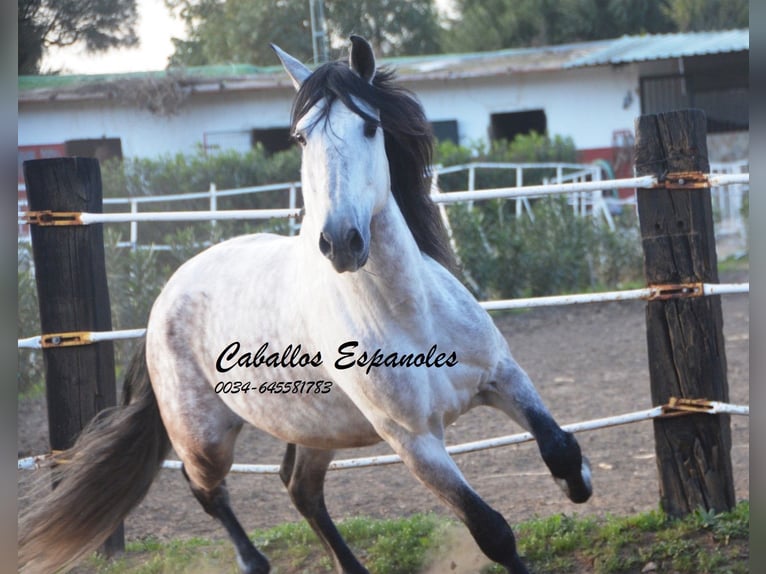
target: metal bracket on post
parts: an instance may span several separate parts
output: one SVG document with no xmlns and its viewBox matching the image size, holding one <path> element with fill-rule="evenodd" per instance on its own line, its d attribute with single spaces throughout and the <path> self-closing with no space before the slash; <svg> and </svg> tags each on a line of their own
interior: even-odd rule
<svg viewBox="0 0 766 574">
<path fill-rule="evenodd" d="M 680 172 L 670 172 L 662 174 L 658 179 L 657 183 L 653 186 L 654 188 L 680 190 L 687 189 L 702 189 L 710 187 L 708 179 L 708 175 L 699 171 L 684 171 Z"/>
<path fill-rule="evenodd" d="M 663 416 L 675 416 L 687 414 L 717 414 L 723 410 L 719 407 L 721 403 L 716 401 L 712 401 L 705 399 L 694 399 L 671 397 L 667 404 L 662 406 Z"/>
<path fill-rule="evenodd" d="M 49 210 L 43 210 L 39 211 L 30 211 L 20 214 L 25 223 L 32 225 L 45 226 L 60 226 L 83 225 L 81 218 L 81 212 L 57 212 Z"/>
<path fill-rule="evenodd" d="M 59 333 L 42 335 L 40 338 L 40 344 L 41 348 L 57 348 L 71 346 L 76 346 L 85 345 L 93 343 L 89 332 L 68 332 L 64 333 Z"/>
<path fill-rule="evenodd" d="M 651 292 L 645 299 L 651 301 L 685 298 L 700 297 L 704 294 L 704 286 L 702 282 L 696 282 L 692 283 L 666 284 L 649 285 Z"/>
</svg>

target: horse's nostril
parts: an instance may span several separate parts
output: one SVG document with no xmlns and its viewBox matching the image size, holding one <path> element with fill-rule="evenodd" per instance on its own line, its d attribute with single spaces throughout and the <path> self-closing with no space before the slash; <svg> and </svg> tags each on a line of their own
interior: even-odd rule
<svg viewBox="0 0 766 574">
<path fill-rule="evenodd" d="M 355 227 L 349 230 L 347 236 L 347 240 L 349 248 L 352 253 L 360 253 L 364 248 L 364 242 L 360 233 Z"/>
<path fill-rule="evenodd" d="M 327 257 L 331 257 L 332 251 L 332 243 L 328 239 L 324 232 L 320 233 L 319 246 L 320 251 L 323 255 Z"/>
</svg>

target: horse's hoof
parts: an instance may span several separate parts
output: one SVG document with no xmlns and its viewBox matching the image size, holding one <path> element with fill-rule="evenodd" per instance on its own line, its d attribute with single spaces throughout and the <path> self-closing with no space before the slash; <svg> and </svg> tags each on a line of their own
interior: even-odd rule
<svg viewBox="0 0 766 574">
<path fill-rule="evenodd" d="M 587 501 L 592 494 L 591 471 L 589 460 L 583 455 L 582 460 L 581 471 L 579 475 L 575 477 L 567 479 L 559 478 L 554 477 L 554 480 L 570 500 L 575 503 L 583 503 Z"/>
<path fill-rule="evenodd" d="M 254 554 L 249 553 L 245 560 L 238 556 L 237 557 L 237 561 L 239 568 L 241 574 L 269 574 L 270 570 L 270 564 L 263 556 L 258 553 Z"/>
</svg>

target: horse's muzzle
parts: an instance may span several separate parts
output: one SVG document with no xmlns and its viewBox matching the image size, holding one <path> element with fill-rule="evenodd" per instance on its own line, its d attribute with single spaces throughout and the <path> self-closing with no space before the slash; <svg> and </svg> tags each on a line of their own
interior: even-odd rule
<svg viewBox="0 0 766 574">
<path fill-rule="evenodd" d="M 320 233 L 319 244 L 320 252 L 330 260 L 335 270 L 339 273 L 347 271 L 353 272 L 364 266 L 369 255 L 369 242 L 356 227 L 348 227 L 341 230 L 332 229 L 326 225 L 324 230 Z"/>
</svg>

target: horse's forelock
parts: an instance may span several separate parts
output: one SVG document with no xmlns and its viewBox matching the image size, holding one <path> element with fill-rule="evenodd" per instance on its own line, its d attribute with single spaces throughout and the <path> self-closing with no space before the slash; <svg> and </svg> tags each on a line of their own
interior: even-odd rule
<svg viewBox="0 0 766 574">
<path fill-rule="evenodd" d="M 328 117 L 332 103 L 338 100 L 365 120 L 376 120 L 360 108 L 353 100 L 357 98 L 379 112 L 390 169 L 391 190 L 420 250 L 451 270 L 455 269 L 454 255 L 449 245 L 448 237 L 436 205 L 430 199 L 430 173 L 433 155 L 433 133 L 422 107 L 412 93 L 394 83 L 395 76 L 392 70 L 379 67 L 371 85 L 354 73 L 345 62 L 337 61 L 320 66 L 301 85 L 293 105 L 292 116 L 292 130 L 303 116 L 323 99 L 327 104 L 316 118 L 317 122 Z"/>
<path fill-rule="evenodd" d="M 367 120 L 376 120 L 365 112 L 354 102 L 353 98 L 357 98 L 368 103 L 374 107 L 375 96 L 373 87 L 349 69 L 347 64 L 339 61 L 326 64 L 314 71 L 304 82 L 299 90 L 293 105 L 292 114 L 292 127 L 316 105 L 323 100 L 328 104 L 323 109 L 317 119 L 323 119 L 328 117 L 332 102 L 339 100 L 356 114 Z"/>
</svg>

